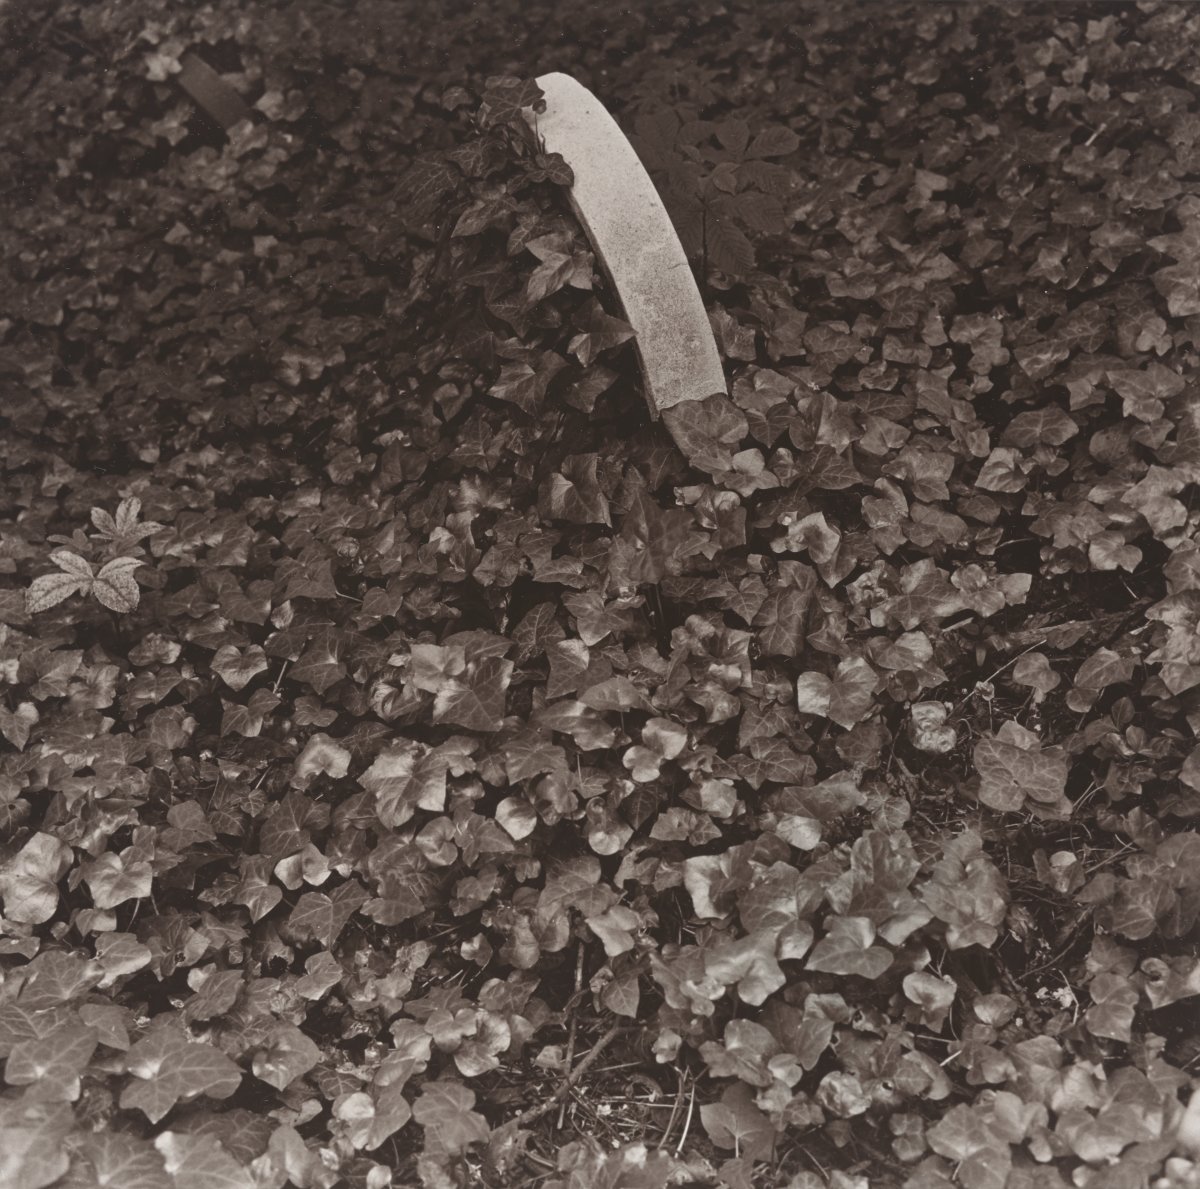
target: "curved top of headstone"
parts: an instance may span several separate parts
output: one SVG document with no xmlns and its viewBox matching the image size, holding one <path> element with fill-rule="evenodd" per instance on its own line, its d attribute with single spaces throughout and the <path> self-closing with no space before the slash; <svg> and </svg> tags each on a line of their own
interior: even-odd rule
<svg viewBox="0 0 1200 1189">
<path fill-rule="evenodd" d="M 571 202 L 622 304 L 625 317 L 634 330 L 647 394 L 654 416 L 678 404 L 728 392 L 718 348 L 688 260 L 656 188 L 626 136 L 597 97 L 567 74 L 549 73 L 535 80 L 545 95 L 545 112 L 526 111 L 526 118 L 549 152 L 559 153 L 574 171 Z"/>
</svg>

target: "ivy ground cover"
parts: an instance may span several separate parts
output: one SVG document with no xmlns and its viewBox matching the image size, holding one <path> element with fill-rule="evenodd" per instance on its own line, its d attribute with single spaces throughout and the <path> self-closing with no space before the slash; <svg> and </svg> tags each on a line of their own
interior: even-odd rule
<svg viewBox="0 0 1200 1189">
<path fill-rule="evenodd" d="M 275 3 L 29 0 L 0 8 L 0 238 L 0 1188 L 377 1189 L 404 1186 L 1170 1189 L 1198 1184 L 1200 812 L 1200 389 L 1200 13 L 1189 4 L 647 5 L 613 14 L 574 4 Z M 651 423 L 626 325 L 567 203 L 571 168 L 525 135 L 539 72 L 567 69 L 612 107 L 656 177 L 693 262 L 731 382 L 729 394 Z M 208 64 L 252 111 L 225 129 L 176 83 L 191 54 Z"/>
</svg>

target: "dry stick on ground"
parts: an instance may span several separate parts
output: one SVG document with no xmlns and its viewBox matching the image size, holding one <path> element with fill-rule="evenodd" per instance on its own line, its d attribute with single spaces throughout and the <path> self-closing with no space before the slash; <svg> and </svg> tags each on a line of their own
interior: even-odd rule
<svg viewBox="0 0 1200 1189">
<path fill-rule="evenodd" d="M 579 1062 L 553 1094 L 543 1102 L 524 1111 L 515 1120 L 518 1127 L 534 1122 L 548 1114 L 555 1108 L 560 1100 L 565 1098 L 571 1089 L 582 1077 L 617 1036 L 628 1029 L 620 1025 L 613 1025 L 599 1039 L 592 1048 Z"/>
<path fill-rule="evenodd" d="M 571 1001 L 571 1016 L 565 1058 L 565 1065 L 569 1070 L 574 1058 L 577 1035 L 578 1016 L 574 1009 L 581 991 L 584 966 L 584 943 L 579 941 L 577 947 L 574 988 L 574 994 Z M 560 1100 L 559 1110 L 555 1126 L 555 1130 L 561 1130 L 564 1126 L 567 1098 L 565 1094 Z"/>
</svg>

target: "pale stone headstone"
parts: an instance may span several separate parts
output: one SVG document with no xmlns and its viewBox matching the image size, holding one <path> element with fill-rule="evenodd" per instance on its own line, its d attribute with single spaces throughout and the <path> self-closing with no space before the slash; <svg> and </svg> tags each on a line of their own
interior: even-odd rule
<svg viewBox="0 0 1200 1189">
<path fill-rule="evenodd" d="M 626 320 L 633 327 L 648 399 L 654 416 L 681 403 L 727 393 L 727 385 L 716 342 L 687 258 L 657 190 L 628 139 L 598 98 L 569 75 L 551 72 L 535 80 L 545 94 L 545 112 L 526 111 L 526 117 L 547 150 L 561 155 L 574 172 L 571 202 L 621 302 Z"/>
</svg>

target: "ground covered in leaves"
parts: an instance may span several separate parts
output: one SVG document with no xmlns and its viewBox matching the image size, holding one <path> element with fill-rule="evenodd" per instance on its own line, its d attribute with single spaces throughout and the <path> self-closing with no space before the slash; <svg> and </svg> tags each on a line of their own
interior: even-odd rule
<svg viewBox="0 0 1200 1189">
<path fill-rule="evenodd" d="M 0 1186 L 27 1189 L 307 1189 L 459 1186 L 1124 1189 L 1195 1185 L 1200 1123 L 1185 1109 L 1197 1071 L 1200 758 L 1200 389 L 1200 11 L 1183 3 L 950 5 L 657 4 L 612 17 L 542 0 L 431 10 L 415 0 L 179 5 L 160 0 L 17 0 L 0 11 L 0 244 L 0 1059 Z M 611 105 L 652 167 L 693 259 L 732 384 L 667 432 L 649 420 L 628 330 L 565 200 L 571 171 L 524 134 L 537 72 L 568 69 Z M 189 53 L 219 72 L 252 113 L 224 130 L 176 82 Z"/>
</svg>

